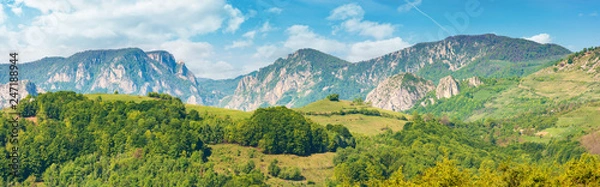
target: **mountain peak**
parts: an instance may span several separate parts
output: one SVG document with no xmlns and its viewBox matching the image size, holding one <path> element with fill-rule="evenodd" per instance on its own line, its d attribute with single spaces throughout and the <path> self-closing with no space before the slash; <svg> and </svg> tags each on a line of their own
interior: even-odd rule
<svg viewBox="0 0 600 187">
<path fill-rule="evenodd" d="M 312 48 L 304 48 L 298 50 L 293 53 L 289 54 L 286 58 L 278 58 L 273 65 L 277 66 L 294 65 L 304 64 L 305 65 L 309 64 L 312 66 L 319 68 L 333 68 L 348 65 L 351 63 L 339 58 Z"/>
</svg>

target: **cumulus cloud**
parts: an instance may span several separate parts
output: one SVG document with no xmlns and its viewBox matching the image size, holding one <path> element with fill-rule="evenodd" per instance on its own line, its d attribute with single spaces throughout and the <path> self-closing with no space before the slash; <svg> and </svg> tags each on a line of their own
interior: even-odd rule
<svg viewBox="0 0 600 187">
<path fill-rule="evenodd" d="M 234 8 L 230 5 L 228 4 L 224 6 L 224 8 L 229 15 L 230 17 L 229 19 L 227 29 L 226 27 L 225 32 L 235 32 L 239 27 L 245 20 L 245 19 L 240 10 L 236 8 Z"/>
<path fill-rule="evenodd" d="M 363 21 L 356 19 L 351 19 L 342 23 L 342 27 L 347 31 L 353 33 L 358 33 L 359 35 L 366 36 L 370 36 L 376 39 L 381 39 L 386 38 L 392 36 L 395 29 L 391 24 L 380 24 L 375 22 L 367 21 Z"/>
<path fill-rule="evenodd" d="M 294 25 L 285 30 L 288 35 L 288 39 L 284 42 L 284 46 L 295 50 L 303 48 L 311 48 L 319 50 L 327 53 L 343 51 L 347 47 L 342 43 L 334 40 L 328 39 L 315 33 L 311 30 L 310 30 L 308 26 L 304 25 Z"/>
<path fill-rule="evenodd" d="M 275 7 L 271 7 L 273 8 L 269 8 L 267 11 L 267 12 L 276 14 L 280 14 L 283 10 L 281 8 Z"/>
<path fill-rule="evenodd" d="M 242 35 L 243 39 L 237 40 L 238 41 L 233 41 L 233 43 L 225 47 L 226 50 L 238 48 L 243 48 L 248 47 L 253 45 L 253 40 L 258 33 L 262 33 L 262 36 L 265 37 L 267 33 L 273 30 L 268 21 L 267 21 L 259 28 L 255 30 L 252 30 L 247 32 Z"/>
<path fill-rule="evenodd" d="M 258 47 L 255 54 L 252 56 L 255 58 L 273 58 L 278 48 L 277 46 L 273 45 L 263 45 L 265 46 Z"/>
<path fill-rule="evenodd" d="M 364 60 L 368 60 L 379 56 L 412 46 L 407 42 L 398 37 L 394 37 L 386 40 L 372 41 L 369 40 L 352 44 L 350 48 L 350 51 L 346 59 L 352 62 L 356 62 Z"/>
<path fill-rule="evenodd" d="M 540 33 L 542 34 L 535 35 L 531 37 L 525 37 L 523 38 L 529 40 L 534 41 L 541 44 L 551 43 L 552 41 L 552 39 L 550 35 L 546 33 Z"/>
<path fill-rule="evenodd" d="M 400 12 L 407 12 L 411 10 L 415 7 L 420 5 L 422 2 L 422 0 L 405 0 L 406 4 L 404 4 L 398 7 L 397 10 Z"/>
<path fill-rule="evenodd" d="M 358 18 L 358 19 L 362 19 L 364 15 L 364 10 L 358 5 L 354 3 L 350 3 L 352 4 L 348 4 L 340 6 L 331 11 L 329 17 L 326 18 L 329 20 L 342 20 Z"/>
<path fill-rule="evenodd" d="M 380 23 L 369 21 L 363 20 L 365 12 L 360 6 L 354 3 L 339 6 L 331 11 L 329 16 L 326 18 L 329 20 L 340 20 L 342 21 L 341 25 L 337 26 L 334 32 L 340 29 L 350 33 L 355 33 L 359 35 L 364 36 L 372 37 L 378 40 L 388 38 L 392 36 L 395 30 L 395 26 L 391 24 L 387 23 Z"/>
</svg>

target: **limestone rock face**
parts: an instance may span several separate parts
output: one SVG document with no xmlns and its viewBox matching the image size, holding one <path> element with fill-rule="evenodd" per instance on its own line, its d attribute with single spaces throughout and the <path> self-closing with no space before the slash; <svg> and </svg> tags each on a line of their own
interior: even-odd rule
<svg viewBox="0 0 600 187">
<path fill-rule="evenodd" d="M 441 79 L 440 79 L 439 83 L 436 89 L 436 95 L 438 99 L 443 98 L 449 98 L 455 95 L 459 94 L 459 89 L 457 81 L 451 76 L 447 76 Z"/>
<path fill-rule="evenodd" d="M 138 48 L 126 48 L 124 49 L 92 50 L 80 52 L 68 57 L 50 57 L 31 62 L 19 64 L 19 69 L 26 69 L 29 73 L 24 73 L 18 78 L 31 81 L 37 87 L 50 91 L 58 91 L 67 90 L 79 93 L 112 93 L 116 91 L 124 94 L 145 95 L 149 92 L 167 93 L 191 104 L 203 104 L 203 99 L 199 93 L 196 77 L 186 66 L 183 62 L 177 62 L 172 54 L 165 51 L 153 51 L 145 52 Z M 4 65 L 0 65 L 1 69 L 9 69 Z M 7 82 L 0 82 L 1 85 Z"/>
<path fill-rule="evenodd" d="M 46 92 L 42 89 L 38 88 L 35 84 L 28 80 L 22 80 L 18 81 L 18 86 L 11 86 L 15 89 L 17 89 L 18 96 L 17 97 L 20 101 L 28 95 L 32 95 L 35 96 L 41 93 Z M 11 106 L 10 101 L 11 99 L 15 99 L 9 94 L 10 92 L 10 83 L 6 83 L 8 84 L 0 84 L 0 93 L 4 94 L 0 94 L 0 101 L 1 103 L 0 108 L 7 108 Z"/>
<path fill-rule="evenodd" d="M 483 84 L 483 83 L 480 79 L 479 77 L 472 77 L 467 79 L 466 80 L 468 85 L 472 87 L 477 87 Z"/>
<path fill-rule="evenodd" d="M 428 92 L 432 91 L 435 87 L 432 82 L 416 76 L 411 73 L 401 73 L 384 80 L 373 90 L 367 95 L 366 101 L 371 102 L 374 107 L 396 111 L 401 111 L 409 109 L 413 107 L 417 101 L 425 97 Z"/>
<path fill-rule="evenodd" d="M 441 41 L 416 44 L 412 46 L 368 60 L 352 63 L 315 50 L 301 49 L 285 58 L 280 58 L 273 64 L 246 75 L 241 78 L 232 94 L 224 97 L 219 102 L 219 106 L 230 108 L 246 110 L 253 110 L 260 106 L 284 105 L 285 106 L 300 107 L 323 98 L 329 94 L 336 93 L 340 94 L 340 99 L 351 100 L 357 97 L 365 97 L 384 80 L 400 73 L 414 73 L 426 77 L 430 80 L 437 80 L 470 65 L 479 68 L 489 68 L 484 66 L 479 67 L 478 64 L 484 61 L 495 60 L 510 61 L 517 65 L 523 62 L 532 60 L 553 58 L 571 53 L 570 51 L 560 46 L 549 44 L 540 44 L 527 40 L 486 34 L 473 36 L 462 35 L 449 37 Z M 476 71 L 464 72 L 461 76 L 470 77 L 476 75 Z M 450 92 L 444 97 L 448 97 L 458 92 Z M 490 72 L 505 71 L 501 69 L 490 70 Z M 530 51 L 537 51 L 536 55 L 529 54 Z M 516 44 L 520 50 L 514 50 Z M 283 79 L 291 79 L 289 82 Z M 443 73 L 439 73 L 441 69 Z"/>
</svg>

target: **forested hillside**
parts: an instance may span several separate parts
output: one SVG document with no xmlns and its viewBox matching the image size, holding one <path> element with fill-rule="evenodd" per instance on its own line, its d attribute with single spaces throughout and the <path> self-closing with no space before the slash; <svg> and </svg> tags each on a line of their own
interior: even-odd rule
<svg viewBox="0 0 600 187">
<path fill-rule="evenodd" d="M 0 185 L 13 184 L 17 186 L 268 186 L 289 186 L 300 185 L 333 186 L 364 185 L 368 186 L 411 185 L 430 186 L 435 183 L 464 186 L 478 186 L 489 183 L 488 179 L 511 186 L 526 185 L 550 186 L 563 185 L 592 185 L 600 183 L 600 157 L 587 154 L 579 142 L 571 139 L 553 139 L 547 142 L 518 143 L 514 138 L 522 135 L 514 131 L 515 125 L 536 124 L 536 122 L 518 121 L 532 118 L 517 118 L 514 123 L 500 123 L 493 121 L 464 123 L 456 120 L 414 113 L 400 131 L 388 129 L 377 135 L 353 135 L 343 123 L 323 124 L 316 123 L 302 115 L 330 114 L 328 116 L 366 115 L 406 119 L 403 115 L 367 108 L 339 110 L 340 105 L 321 103 L 321 112 L 316 113 L 315 109 L 307 108 L 300 113 L 283 107 L 258 109 L 249 117 L 240 113 L 219 111 L 213 112 L 208 108 L 186 106 L 178 99 L 168 95 L 151 92 L 147 97 L 112 95 L 107 94 L 90 96 L 68 92 L 51 92 L 24 99 L 17 109 L 25 118 L 20 120 L 18 143 L 7 142 L 10 129 L 6 113 L 0 119 L 0 151 L 7 155 L 14 146 L 19 148 L 21 168 L 17 178 L 11 177 L 7 156 L 2 159 Z M 322 162 L 322 167 L 314 166 L 311 162 Z M 361 100 L 353 102 L 360 107 Z M 331 97 L 332 103 L 340 102 Z M 228 114 L 241 115 L 234 118 Z"/>
</svg>

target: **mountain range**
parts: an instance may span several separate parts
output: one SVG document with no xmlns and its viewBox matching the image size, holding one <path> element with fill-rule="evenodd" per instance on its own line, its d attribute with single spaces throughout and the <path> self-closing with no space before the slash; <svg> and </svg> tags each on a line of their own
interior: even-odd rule
<svg viewBox="0 0 600 187">
<path fill-rule="evenodd" d="M 77 53 L 69 57 L 48 57 L 32 62 L 20 64 L 20 79 L 30 81 L 36 89 L 29 89 L 29 94 L 34 94 L 38 91 L 70 90 L 82 93 L 111 93 L 116 92 L 137 95 L 145 95 L 149 92 L 161 92 L 176 96 L 186 103 L 207 105 L 248 111 L 267 106 L 282 105 L 289 107 L 300 107 L 321 99 L 332 93 L 339 93 L 341 99 L 361 98 L 371 102 L 377 107 L 402 110 L 409 109 L 430 92 L 438 92 L 438 98 L 445 98 L 458 94 L 458 80 L 473 80 L 480 78 L 525 76 L 551 65 L 572 52 L 556 44 L 540 44 L 529 40 L 487 34 L 470 36 L 464 35 L 449 37 L 441 41 L 422 43 L 369 60 L 357 62 L 349 62 L 313 49 L 301 49 L 283 58 L 279 58 L 272 64 L 250 73 L 233 79 L 217 80 L 198 78 L 181 62 L 176 61 L 175 57 L 166 51 L 146 51 L 136 48 L 109 50 L 92 50 Z M 407 90 L 396 92 L 394 85 L 406 85 Z M 0 80 L 8 80 L 8 74 L 0 74 Z M 397 98 L 407 94 L 414 95 L 403 100 Z M 405 80 L 419 80 L 412 83 L 401 83 Z M 1 64 L 0 68 L 7 69 L 7 64 Z M 414 85 L 427 85 L 424 89 Z M 399 93 L 395 97 L 388 93 Z M 389 104 L 393 100 L 397 100 L 396 104 Z"/>
</svg>

